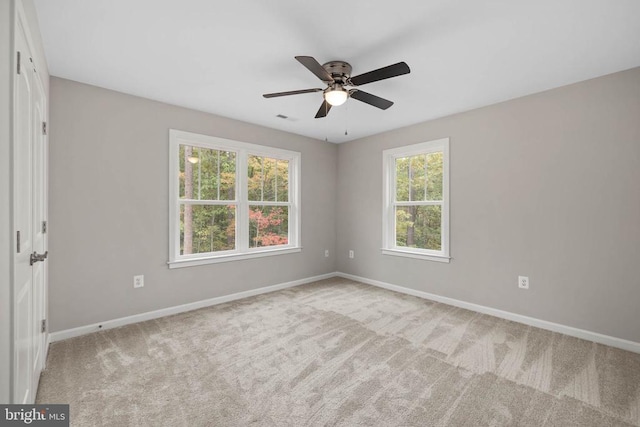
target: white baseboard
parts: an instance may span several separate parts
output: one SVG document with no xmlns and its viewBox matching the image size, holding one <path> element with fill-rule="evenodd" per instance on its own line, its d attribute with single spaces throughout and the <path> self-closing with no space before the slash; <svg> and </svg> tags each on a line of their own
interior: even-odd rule
<svg viewBox="0 0 640 427">
<path fill-rule="evenodd" d="M 454 306 L 524 324 L 551 331 L 625 350 L 637 353 L 640 353 L 640 343 L 585 330 L 534 318 L 476 304 L 437 295 L 367 278 L 344 273 L 340 272 L 336 272 L 336 276 L 360 282 L 382 288 Z"/>
<path fill-rule="evenodd" d="M 176 314 L 233 301 L 253 296 L 276 291 L 330 278 L 335 277 L 337 273 L 329 273 L 284 283 L 241 292 L 186 304 L 166 308 L 102 322 L 79 327 L 55 332 L 49 334 L 48 338 L 50 342 L 55 342 L 103 330 L 110 329 L 126 325 Z"/>
</svg>

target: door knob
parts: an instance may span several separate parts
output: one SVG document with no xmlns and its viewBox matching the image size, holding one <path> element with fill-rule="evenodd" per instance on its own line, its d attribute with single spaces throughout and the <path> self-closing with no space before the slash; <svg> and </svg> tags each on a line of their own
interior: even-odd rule
<svg viewBox="0 0 640 427">
<path fill-rule="evenodd" d="M 46 251 L 46 252 L 42 254 L 38 254 L 35 252 L 33 252 L 30 256 L 30 265 L 32 265 L 37 262 L 44 261 L 48 256 L 48 251 Z"/>
</svg>

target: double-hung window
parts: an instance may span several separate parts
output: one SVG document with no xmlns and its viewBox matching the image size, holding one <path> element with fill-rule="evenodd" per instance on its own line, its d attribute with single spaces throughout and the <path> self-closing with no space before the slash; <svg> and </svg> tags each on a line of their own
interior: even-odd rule
<svg viewBox="0 0 640 427">
<path fill-rule="evenodd" d="M 170 130 L 170 255 L 169 264 L 171 268 L 242 259 L 300 251 L 300 153 L 296 152 L 175 130 Z"/>
<path fill-rule="evenodd" d="M 403 256 L 445 262 L 449 261 L 449 140 L 447 138 L 383 151 L 384 200 L 383 213 L 383 254 Z"/>
</svg>

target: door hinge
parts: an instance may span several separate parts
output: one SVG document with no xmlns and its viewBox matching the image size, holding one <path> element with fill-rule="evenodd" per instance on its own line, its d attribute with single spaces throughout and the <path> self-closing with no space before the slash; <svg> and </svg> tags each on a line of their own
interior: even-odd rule
<svg viewBox="0 0 640 427">
<path fill-rule="evenodd" d="M 42 131 L 43 135 L 47 135 L 47 122 L 42 122 Z"/>
<path fill-rule="evenodd" d="M 21 72 L 21 54 L 19 50 L 17 53 L 17 74 L 20 74 Z"/>
<path fill-rule="evenodd" d="M 17 231 L 17 237 L 16 235 L 17 243 L 17 253 L 19 253 L 21 252 L 20 241 L 20 231 Z"/>
<path fill-rule="evenodd" d="M 45 333 L 46 331 L 46 319 L 43 319 L 41 322 L 41 333 Z"/>
<path fill-rule="evenodd" d="M 42 221 L 42 233 L 45 234 L 47 233 L 47 221 Z"/>
</svg>

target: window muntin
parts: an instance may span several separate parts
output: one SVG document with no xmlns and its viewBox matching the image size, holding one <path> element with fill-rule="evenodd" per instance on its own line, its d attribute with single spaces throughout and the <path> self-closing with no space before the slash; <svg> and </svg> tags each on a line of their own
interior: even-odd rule
<svg viewBox="0 0 640 427">
<path fill-rule="evenodd" d="M 385 183 L 383 222 L 383 253 L 391 255 L 403 255 L 441 261 L 449 259 L 448 240 L 448 138 L 384 151 L 383 164 Z"/>
<path fill-rule="evenodd" d="M 171 267 L 230 260 L 299 250 L 299 175 L 300 153 L 174 130 L 170 131 L 170 263 Z"/>
</svg>

